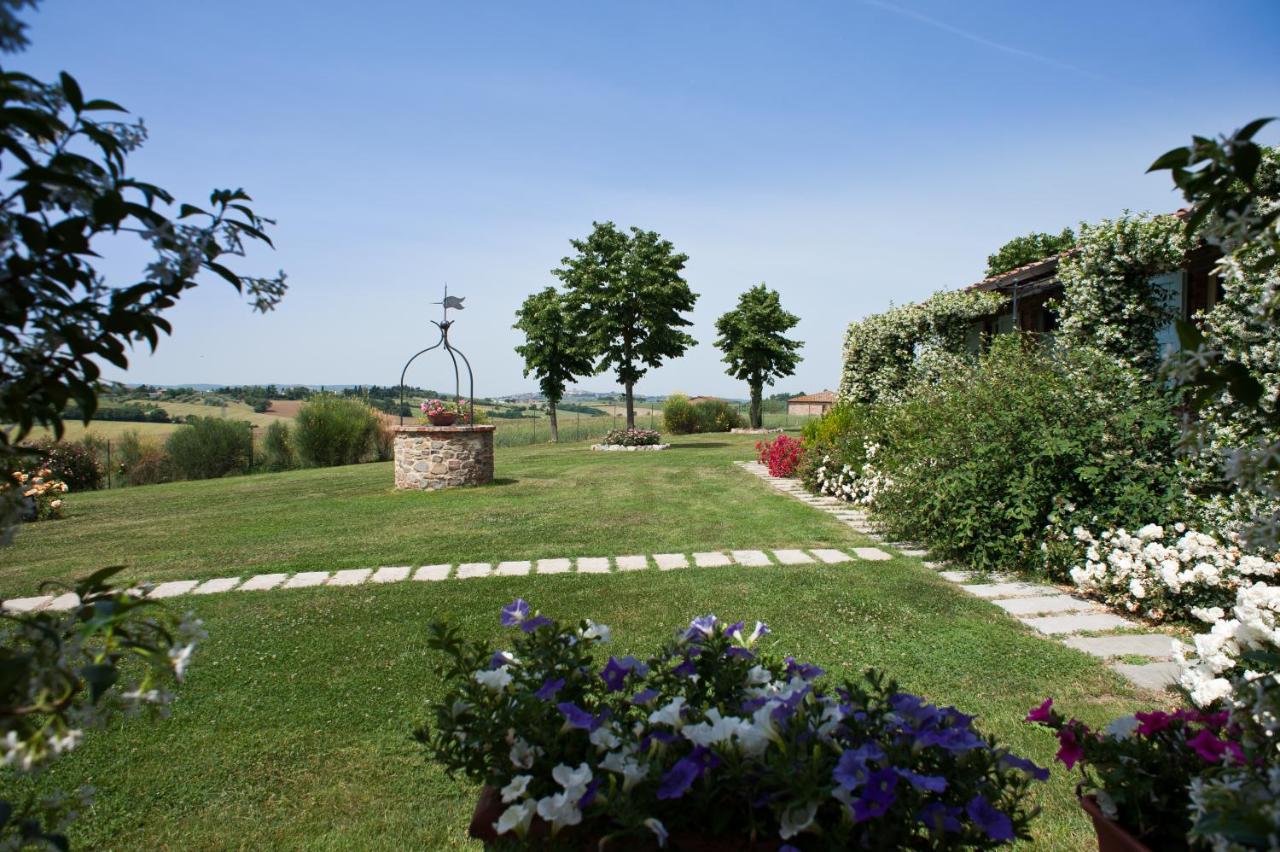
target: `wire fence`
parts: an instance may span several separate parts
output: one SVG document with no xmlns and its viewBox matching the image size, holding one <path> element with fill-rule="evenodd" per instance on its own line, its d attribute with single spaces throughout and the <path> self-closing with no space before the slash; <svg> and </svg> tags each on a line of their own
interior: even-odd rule
<svg viewBox="0 0 1280 852">
<path fill-rule="evenodd" d="M 621 412 L 608 415 L 587 415 L 575 413 L 559 413 L 557 419 L 560 442 L 580 441 L 601 438 L 610 430 L 626 428 L 626 417 Z M 546 443 L 551 440 L 550 421 L 547 417 L 532 417 L 521 419 L 491 419 L 497 426 L 494 437 L 495 447 L 510 447 Z M 768 429 L 800 429 L 812 416 L 795 415 L 783 411 L 762 413 L 762 426 Z M 635 427 L 663 431 L 662 411 L 656 409 L 642 409 L 635 414 Z M 749 420 L 749 404 L 741 403 L 736 406 L 744 424 Z"/>
</svg>

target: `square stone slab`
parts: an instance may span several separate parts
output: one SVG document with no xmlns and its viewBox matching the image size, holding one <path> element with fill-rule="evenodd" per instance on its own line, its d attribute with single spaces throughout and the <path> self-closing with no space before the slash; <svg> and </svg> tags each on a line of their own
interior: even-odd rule
<svg viewBox="0 0 1280 852">
<path fill-rule="evenodd" d="M 1105 631 L 1135 626 L 1131 621 L 1109 613 L 1098 613 L 1094 614 L 1080 614 L 1060 615 L 1021 619 L 1024 623 L 1043 633 L 1051 635 L 1092 631 Z"/>
<path fill-rule="evenodd" d="M 655 554 L 653 558 L 660 570 L 669 570 L 680 569 L 690 567 L 687 558 L 684 554 Z"/>
<path fill-rule="evenodd" d="M 491 568 L 490 563 L 465 563 L 458 566 L 457 570 L 456 577 L 460 579 L 484 577 L 489 576 Z"/>
<path fill-rule="evenodd" d="M 157 599 L 170 598 L 189 593 L 199 584 L 199 581 L 191 580 L 183 581 L 170 581 L 161 583 L 154 588 L 147 597 L 153 599 Z"/>
<path fill-rule="evenodd" d="M 976 596 L 989 599 L 1023 597 L 1048 597 L 1063 594 L 1050 586 L 1017 582 L 1010 583 L 992 583 L 968 585 L 963 586 L 964 590 Z M 948 572 L 943 572 L 944 577 Z"/>
<path fill-rule="evenodd" d="M 1167 659 L 1171 657 L 1176 640 L 1169 636 L 1161 634 L 1121 634 L 1113 636 L 1087 637 L 1072 636 L 1063 640 L 1063 644 L 1102 658 L 1130 655 L 1138 655 L 1158 659 Z"/>
<path fill-rule="evenodd" d="M 902 555 L 913 558 L 923 558 L 928 555 L 928 551 L 924 549 L 914 548 L 907 548 L 903 549 L 899 549 L 899 551 Z"/>
<path fill-rule="evenodd" d="M 785 565 L 811 564 L 815 560 L 802 550 L 794 549 L 773 550 L 774 556 L 780 564 Z"/>
<path fill-rule="evenodd" d="M 40 610 L 48 606 L 54 599 L 52 595 L 11 599 L 3 601 L 3 609 L 16 612 L 31 612 Z"/>
<path fill-rule="evenodd" d="M 313 571 L 311 572 L 301 572 L 294 575 L 285 582 L 282 587 L 287 589 L 312 587 L 322 585 L 329 577 L 329 572 L 325 571 Z"/>
<path fill-rule="evenodd" d="M 735 562 L 740 565 L 758 567 L 769 566 L 771 562 L 768 557 L 763 551 L 757 550 L 732 550 L 731 554 Z"/>
<path fill-rule="evenodd" d="M 61 611 L 68 611 L 76 608 L 80 603 L 80 599 L 78 595 L 70 592 L 54 597 L 47 607 L 48 610 Z"/>
<path fill-rule="evenodd" d="M 886 561 L 893 558 L 890 554 L 878 548 L 870 547 L 858 547 L 853 549 L 858 558 L 870 561 Z"/>
<path fill-rule="evenodd" d="M 1180 676 L 1180 666 L 1174 662 L 1154 662 L 1147 664 L 1112 663 L 1112 668 L 1121 674 L 1137 686 L 1154 691 L 1169 689 L 1177 684 Z"/>
<path fill-rule="evenodd" d="M 971 572 L 961 571 L 950 570 L 937 572 L 940 577 L 954 583 L 966 583 L 972 576 Z M 967 591 L 970 587 L 965 586 L 964 587 Z"/>
<path fill-rule="evenodd" d="M 1065 595 L 1030 597 L 993 601 L 1007 612 L 1014 615 L 1028 615 L 1046 613 L 1081 612 L 1099 611 L 1098 607 L 1094 604 Z"/>
<path fill-rule="evenodd" d="M 287 576 L 283 573 L 259 574 L 250 578 L 241 585 L 238 590 L 245 591 L 267 590 L 272 589 L 284 582 Z"/>
<path fill-rule="evenodd" d="M 377 569 L 373 574 L 370 580 L 375 583 L 387 583 L 403 581 L 409 578 L 411 570 L 411 566 L 384 566 Z"/>
<path fill-rule="evenodd" d="M 693 554 L 694 564 L 699 567 L 716 567 L 727 566 L 732 564 L 729 556 L 722 552 L 704 552 Z"/>
<path fill-rule="evenodd" d="M 606 574 L 610 571 L 609 559 L 606 557 L 583 557 L 576 560 L 577 573 L 583 573 Z"/>
<path fill-rule="evenodd" d="M 840 550 L 834 549 L 817 549 L 811 548 L 809 551 L 823 563 L 828 564 L 837 564 L 852 561 L 852 557 Z"/>
<path fill-rule="evenodd" d="M 447 579 L 450 573 L 451 565 L 447 564 L 437 564 L 420 567 L 412 579 L 420 581 L 439 581 Z"/>
<path fill-rule="evenodd" d="M 328 585 L 333 586 L 353 586 L 363 584 L 372 572 L 372 569 L 364 568 L 362 569 L 350 569 L 340 570 L 334 573 L 333 577 L 328 581 Z"/>
<path fill-rule="evenodd" d="M 644 570 L 648 568 L 648 560 L 646 556 L 641 555 L 617 556 L 614 561 L 616 566 L 619 571 L 625 571 Z"/>
<path fill-rule="evenodd" d="M 504 576 L 519 576 L 528 575 L 532 569 L 532 561 L 505 561 L 498 564 L 494 574 Z"/>
<path fill-rule="evenodd" d="M 195 589 L 193 590 L 193 594 L 210 594 L 223 593 L 231 590 L 239 584 L 241 577 L 226 577 L 207 580 Z"/>
<path fill-rule="evenodd" d="M 565 558 L 554 558 L 550 559 L 538 559 L 536 566 L 536 571 L 540 574 L 558 574 L 571 572 L 572 566 L 572 560 Z"/>
</svg>

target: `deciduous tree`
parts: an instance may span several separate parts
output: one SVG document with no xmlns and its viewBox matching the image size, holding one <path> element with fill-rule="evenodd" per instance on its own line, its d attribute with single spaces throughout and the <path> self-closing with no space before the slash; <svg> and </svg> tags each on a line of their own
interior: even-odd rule
<svg viewBox="0 0 1280 852">
<path fill-rule="evenodd" d="M 551 440 L 558 443 L 557 406 L 563 397 L 566 386 L 578 377 L 594 373 L 593 359 L 574 330 L 569 326 L 564 297 L 552 286 L 541 291 L 530 295 L 517 312 L 517 322 L 512 326 L 525 334 L 525 344 L 516 347 L 516 351 L 525 361 L 524 376 L 534 375 L 547 402 L 550 421 Z"/>
<path fill-rule="evenodd" d="M 784 334 L 799 322 L 798 317 L 782 309 L 778 292 L 761 283 L 741 294 L 736 308 L 722 315 L 716 322 L 717 338 L 714 344 L 724 352 L 723 361 L 730 366 L 727 371 L 730 376 L 748 382 L 751 402 L 750 415 L 751 428 L 762 427 L 762 388 L 776 379 L 792 375 L 801 358 L 798 353 L 804 342 L 787 338 Z"/>
</svg>

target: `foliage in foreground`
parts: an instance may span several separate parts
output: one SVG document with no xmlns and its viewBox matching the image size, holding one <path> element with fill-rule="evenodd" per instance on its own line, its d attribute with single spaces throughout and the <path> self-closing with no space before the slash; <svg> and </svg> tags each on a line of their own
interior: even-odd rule
<svg viewBox="0 0 1280 852">
<path fill-rule="evenodd" d="M 776 657 L 763 649 L 766 625 L 727 624 L 710 615 L 698 618 L 652 656 L 593 659 L 593 652 L 610 638 L 609 628 L 584 619 L 577 627 L 563 627 L 518 599 L 502 610 L 502 623 L 515 632 L 509 651 L 463 641 L 454 626 L 433 623 L 429 645 L 445 654 L 444 676 L 450 690 L 434 707 L 434 721 L 417 732 L 435 760 L 498 792 L 503 803 L 478 829 L 484 834 L 574 849 L 595 838 L 654 840 L 661 846 L 670 838 L 725 837 L 740 842 L 779 838 L 793 849 L 991 848 L 1028 835 L 1035 812 L 1026 802 L 1032 780 L 1048 777 L 1045 771 L 976 732 L 970 716 L 899 691 L 895 683 L 872 670 L 864 679 L 827 686 L 818 681 L 826 672 L 814 665 Z"/>
</svg>

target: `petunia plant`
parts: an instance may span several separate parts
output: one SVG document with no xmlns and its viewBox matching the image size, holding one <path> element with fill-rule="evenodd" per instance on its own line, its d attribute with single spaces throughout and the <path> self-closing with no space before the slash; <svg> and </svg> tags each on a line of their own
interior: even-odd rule
<svg viewBox="0 0 1280 852">
<path fill-rule="evenodd" d="M 999 746 L 975 728 L 973 717 L 899 690 L 895 682 L 872 670 L 860 680 L 829 683 L 820 667 L 769 653 L 765 624 L 725 623 L 711 614 L 697 618 L 649 657 L 609 656 L 602 649 L 611 631 L 588 620 L 565 627 L 517 599 L 500 613 L 511 639 L 505 650 L 463 640 L 454 626 L 432 624 L 429 645 L 445 654 L 446 695 L 434 706 L 434 721 L 417 732 L 418 738 L 445 768 L 486 786 L 471 832 L 499 844 L 576 848 L 605 839 L 662 847 L 715 838 L 731 844 L 767 843 L 780 850 L 990 848 L 1027 837 L 1036 810 L 1027 801 L 1031 785 L 1049 772 Z"/>
</svg>

